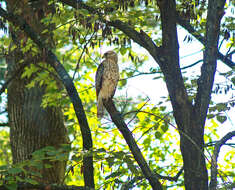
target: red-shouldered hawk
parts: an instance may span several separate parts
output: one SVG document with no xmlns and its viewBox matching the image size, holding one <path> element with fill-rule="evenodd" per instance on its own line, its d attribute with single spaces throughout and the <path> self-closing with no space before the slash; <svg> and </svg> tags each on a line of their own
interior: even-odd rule
<svg viewBox="0 0 235 190">
<path fill-rule="evenodd" d="M 102 118 L 104 114 L 104 107 L 103 102 L 104 98 L 106 100 L 113 97 L 116 89 L 119 78 L 118 55 L 113 51 L 108 51 L 104 54 L 103 58 L 105 58 L 103 61 L 99 66 L 96 72 L 95 81 L 96 92 L 97 102 L 97 116 L 98 118 Z"/>
</svg>

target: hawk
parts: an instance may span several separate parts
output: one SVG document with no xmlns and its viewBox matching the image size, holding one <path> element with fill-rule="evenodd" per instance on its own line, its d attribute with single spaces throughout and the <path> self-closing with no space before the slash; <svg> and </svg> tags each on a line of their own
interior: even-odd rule
<svg viewBox="0 0 235 190">
<path fill-rule="evenodd" d="M 103 100 L 106 100 L 113 97 L 116 89 L 119 78 L 118 55 L 113 51 L 107 51 L 102 58 L 104 58 L 104 59 L 97 69 L 95 79 L 96 94 L 97 100 L 97 116 L 98 118 L 102 118 L 104 114 L 104 109 Z"/>
</svg>

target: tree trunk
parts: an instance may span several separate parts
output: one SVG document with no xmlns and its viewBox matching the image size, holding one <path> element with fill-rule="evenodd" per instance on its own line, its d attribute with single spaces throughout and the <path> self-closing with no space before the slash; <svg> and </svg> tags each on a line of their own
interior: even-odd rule
<svg viewBox="0 0 235 190">
<path fill-rule="evenodd" d="M 199 126 L 195 124 L 196 118 L 192 115 L 191 121 L 189 126 L 185 126 L 183 132 L 181 126 L 180 131 L 180 148 L 182 153 L 184 164 L 184 176 L 185 182 L 184 180 L 186 190 L 204 190 L 208 189 L 208 175 L 206 167 L 204 152 L 204 127 Z"/>
<path fill-rule="evenodd" d="M 20 75 L 15 77 L 11 83 L 8 88 L 8 112 L 10 128 L 10 137 L 11 147 L 13 159 L 13 163 L 19 163 L 23 161 L 31 158 L 31 154 L 35 151 L 46 146 L 53 146 L 57 148 L 62 144 L 67 143 L 67 135 L 65 127 L 63 121 L 63 117 L 62 113 L 60 109 L 55 107 L 49 107 L 45 109 L 41 107 L 42 97 L 44 93 L 44 88 L 35 87 L 31 89 L 27 89 L 25 81 L 20 79 Z M 63 180 L 65 172 L 66 162 L 55 162 L 51 163 L 53 167 L 48 169 L 44 168 L 40 171 L 43 177 L 40 181 L 44 183 L 59 183 Z M 9 66 L 16 63 L 14 62 L 8 62 Z"/>
<path fill-rule="evenodd" d="M 160 9 L 161 14 L 162 36 L 162 58 L 160 58 L 161 62 L 159 64 L 164 74 L 165 79 L 172 105 L 173 109 L 173 113 L 179 130 L 180 136 L 180 146 L 183 158 L 184 168 L 184 172 L 185 186 L 186 190 L 208 190 L 208 178 L 204 155 L 203 153 L 204 147 L 204 125 L 201 125 L 196 114 L 194 112 L 194 108 L 192 104 L 189 99 L 184 83 L 181 71 L 180 72 L 179 55 L 179 50 L 177 33 L 176 24 L 176 6 L 175 1 L 169 0 L 164 1 L 158 0 L 158 5 Z M 158 55 L 153 56 L 157 62 L 158 60 Z"/>
<path fill-rule="evenodd" d="M 10 30 L 14 43 L 17 47 L 16 49 L 10 52 L 7 59 L 8 69 L 8 78 L 14 77 L 10 84 L 8 86 L 8 111 L 10 130 L 10 138 L 13 161 L 14 164 L 30 159 L 33 152 L 46 146 L 52 146 L 56 148 L 59 148 L 61 144 L 65 144 L 68 143 L 67 131 L 65 127 L 61 108 L 57 107 L 48 107 L 44 109 L 41 105 L 43 97 L 45 93 L 45 86 L 40 86 L 36 84 L 33 88 L 28 88 L 25 86 L 33 80 L 35 75 L 29 78 L 22 79 L 21 76 L 24 70 L 19 69 L 23 63 L 18 62 L 22 59 L 26 62 L 28 58 L 32 58 L 29 60 L 34 60 L 34 56 L 29 52 L 23 55 L 21 51 L 22 44 L 20 42 L 27 39 L 23 32 L 18 31 L 10 27 Z M 27 19 L 27 21 L 35 28 L 36 26 L 38 30 L 42 30 L 43 26 L 35 24 L 44 16 L 43 12 L 44 8 L 37 7 L 37 11 L 29 12 L 29 2 L 23 1 L 7 0 L 7 7 L 12 13 L 16 6 L 18 6 L 18 11 L 21 10 L 22 17 Z M 45 183 L 61 183 L 64 178 L 66 163 L 66 161 L 58 161 L 54 162 L 44 161 L 44 164 L 48 163 L 53 167 L 49 168 L 44 167 L 39 171 L 42 176 L 38 181 Z M 41 1 L 38 5 L 45 5 L 45 1 Z M 35 60 L 29 64 L 36 64 Z M 37 62 L 42 61 L 42 60 L 37 60 Z"/>
</svg>

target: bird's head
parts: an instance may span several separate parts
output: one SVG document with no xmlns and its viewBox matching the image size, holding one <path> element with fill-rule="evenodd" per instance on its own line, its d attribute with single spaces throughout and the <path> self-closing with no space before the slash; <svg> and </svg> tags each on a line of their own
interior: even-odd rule
<svg viewBox="0 0 235 190">
<path fill-rule="evenodd" d="M 108 51 L 105 53 L 104 54 L 102 58 L 114 60 L 116 63 L 118 61 L 118 57 L 116 53 L 117 52 L 112 51 Z"/>
</svg>

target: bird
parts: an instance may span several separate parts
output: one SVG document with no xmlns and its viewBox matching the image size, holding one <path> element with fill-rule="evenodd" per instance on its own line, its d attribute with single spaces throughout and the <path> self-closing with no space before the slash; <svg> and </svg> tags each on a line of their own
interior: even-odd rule
<svg viewBox="0 0 235 190">
<path fill-rule="evenodd" d="M 111 50 L 104 53 L 103 57 L 104 59 L 98 67 L 96 72 L 95 79 L 96 96 L 97 100 L 97 116 L 100 120 L 104 115 L 104 106 L 103 101 L 105 101 L 114 96 L 119 79 L 118 57 L 117 53 Z"/>
</svg>

